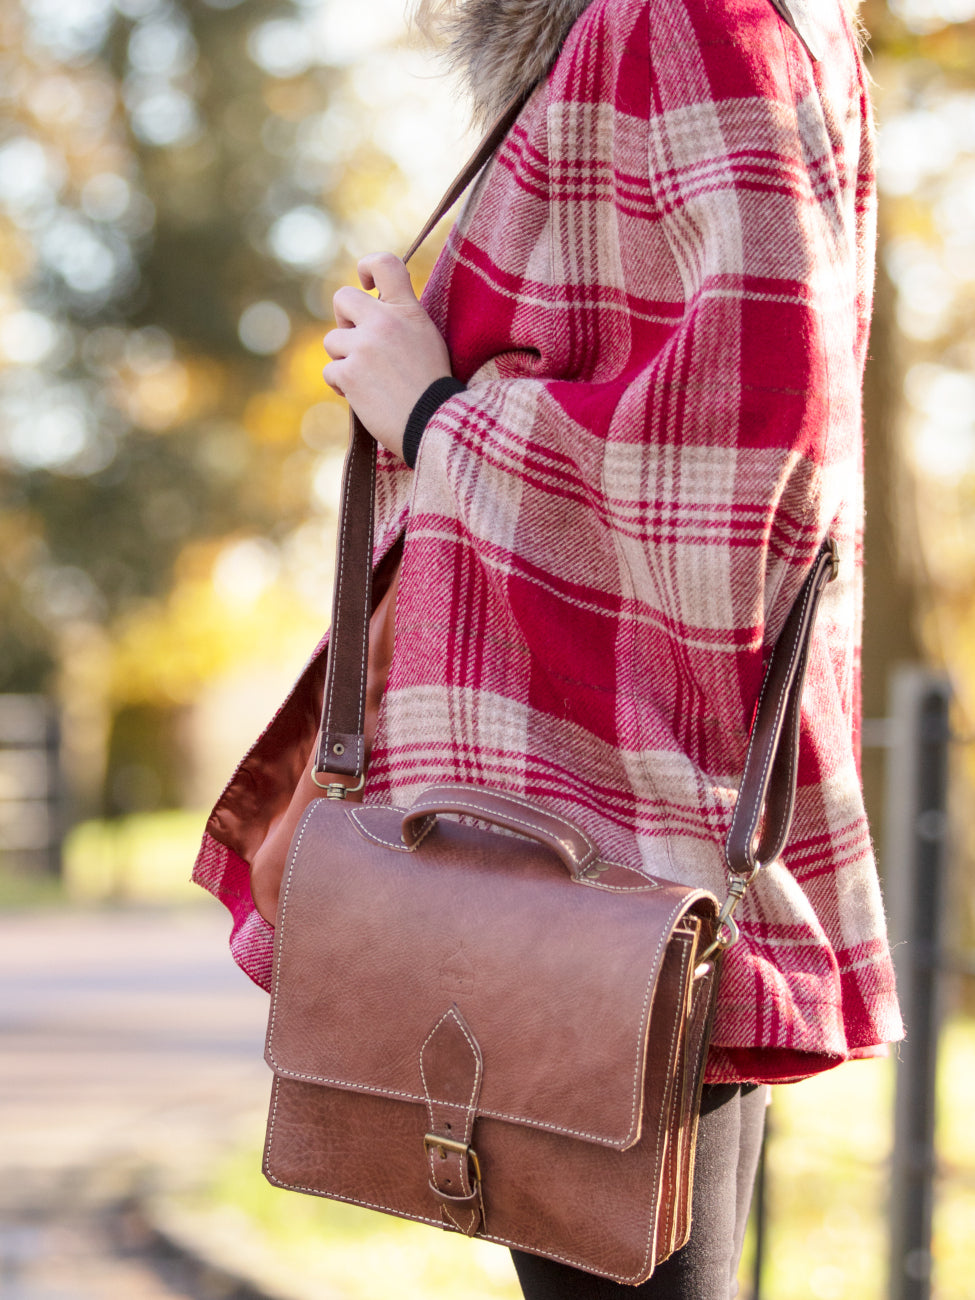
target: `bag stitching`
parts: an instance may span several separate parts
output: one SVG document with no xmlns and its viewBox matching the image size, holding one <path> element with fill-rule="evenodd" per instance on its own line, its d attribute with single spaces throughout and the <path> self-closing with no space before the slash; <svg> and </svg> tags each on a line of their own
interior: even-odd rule
<svg viewBox="0 0 975 1300">
<path fill-rule="evenodd" d="M 362 818 L 366 809 L 360 808 L 345 808 L 347 816 L 352 819 L 363 836 L 380 846 L 396 851 L 414 853 L 429 835 L 436 825 L 436 817 L 431 815 L 425 819 L 427 824 L 411 844 L 406 844 L 402 839 L 395 841 L 384 837 L 368 829 Z M 391 809 L 390 811 L 403 811 L 404 815 L 407 810 Z"/>
<path fill-rule="evenodd" d="M 411 844 L 406 844 L 401 840 L 389 840 L 368 828 L 363 819 L 371 811 L 387 811 L 406 815 L 409 810 L 391 805 L 370 805 L 346 810 L 346 815 L 353 819 L 362 836 L 385 849 L 394 849 L 396 853 L 414 853 L 437 824 L 437 818 L 429 813 L 426 826 Z M 575 883 L 587 886 L 591 889 L 601 889 L 605 893 L 649 893 L 655 889 L 662 889 L 663 885 L 655 880 L 648 880 L 643 885 L 608 885 L 599 880 L 580 880 Z M 630 875 L 641 875 L 623 862 L 603 862 L 602 857 L 599 861 L 605 867 L 619 867 L 619 871 L 628 871 Z"/>
<path fill-rule="evenodd" d="M 675 1020 L 672 1028 L 670 1048 L 667 1065 L 668 1075 L 673 1081 L 676 1065 L 676 1060 L 678 1052 L 678 1024 L 684 1020 L 683 1012 Z M 679 987 L 683 990 L 685 986 L 686 975 L 689 954 L 691 949 L 691 940 L 679 940 L 681 955 L 680 982 Z M 654 1176 L 654 1185 L 657 1186 L 660 1172 L 660 1163 L 666 1152 L 662 1156 L 660 1139 L 658 1130 Z M 671 1107 L 672 1113 L 676 1110 L 679 1100 L 675 1095 L 671 1100 Z"/>
<path fill-rule="evenodd" d="M 481 1080 L 482 1065 L 479 1047 L 454 1009 L 450 1008 L 442 1015 L 421 1046 L 419 1057 L 420 1069 L 426 1099 L 430 1106 L 435 1104 L 450 1107 L 458 1107 L 458 1102 L 442 1100 L 431 1097 L 426 1078 L 423 1062 L 423 1053 L 433 1037 L 446 1019 L 453 1018 L 463 1034 L 470 1048 L 475 1061 L 475 1075 L 470 1097 L 465 1107 L 469 1112 L 473 1107 Z"/>
<path fill-rule="evenodd" d="M 346 813 L 354 822 L 362 835 L 379 846 L 401 852 L 415 852 L 436 826 L 436 817 L 432 813 L 426 817 L 427 824 L 411 845 L 387 838 L 368 828 L 363 818 L 368 814 L 370 807 L 375 812 L 377 805 L 364 808 L 346 808 Z M 616 886 L 603 883 L 596 880 L 578 879 L 578 883 L 607 892 L 619 893 L 650 892 L 664 887 L 658 882 L 649 881 L 639 886 Z M 607 868 L 617 868 L 632 874 L 640 874 L 632 868 L 615 861 L 600 861 Z M 380 810 L 406 814 L 409 810 L 390 805 L 383 805 Z"/>
<path fill-rule="evenodd" d="M 426 1049 L 437 1032 L 448 1018 L 452 1018 L 463 1034 L 473 1055 L 475 1064 L 475 1072 L 470 1096 L 466 1105 L 465 1130 L 473 1127 L 474 1116 L 472 1113 L 481 1082 L 482 1062 L 479 1048 L 472 1038 L 460 1017 L 452 1007 L 442 1015 L 428 1035 L 420 1049 L 419 1058 L 420 1071 L 432 1130 L 435 1126 L 434 1117 L 434 1106 L 442 1106 L 449 1109 L 462 1109 L 458 1102 L 439 1101 L 431 1096 L 425 1072 L 423 1056 Z M 439 1190 L 435 1163 L 432 1149 L 428 1149 L 428 1160 L 432 1183 Z M 467 1176 L 462 1163 L 458 1161 L 462 1189 L 467 1185 Z M 461 1225 L 452 1219 L 456 1226 L 462 1231 Z M 445 1207 L 441 1204 L 441 1212 L 445 1213 Z"/>
<path fill-rule="evenodd" d="M 366 683 L 368 632 L 368 613 L 371 593 L 367 581 L 364 593 L 363 606 L 363 623 L 358 713 L 357 720 L 360 731 L 363 725 L 364 703 Z M 337 590 L 336 609 L 341 608 L 343 587 L 346 567 L 347 530 L 343 529 L 337 569 Z M 332 727 L 332 715 L 337 674 L 333 668 L 334 656 L 330 656 L 330 671 L 329 690 L 326 713 L 329 733 Z M 358 440 L 353 440 L 347 482 L 351 485 L 353 478 L 353 458 L 361 454 L 358 449 Z M 364 739 L 358 735 L 355 742 L 357 768 L 362 763 Z M 372 537 L 373 502 L 374 493 L 370 493 L 370 504 L 368 508 L 369 533 Z M 321 741 L 326 737 L 322 735 L 319 746 L 319 762 L 323 758 Z"/>
</svg>

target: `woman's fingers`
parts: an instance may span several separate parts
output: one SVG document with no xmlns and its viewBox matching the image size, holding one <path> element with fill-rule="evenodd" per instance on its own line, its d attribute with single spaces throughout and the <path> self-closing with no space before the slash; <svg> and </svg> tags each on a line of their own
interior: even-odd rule
<svg viewBox="0 0 975 1300">
<path fill-rule="evenodd" d="M 340 382 L 341 367 L 339 363 L 332 361 L 323 368 L 323 377 L 326 383 L 337 394 L 341 397 L 346 396 Z"/>
<path fill-rule="evenodd" d="M 337 326 L 341 329 L 353 328 L 364 323 L 377 308 L 377 299 L 366 290 L 376 289 L 383 304 L 398 306 L 418 306 L 408 271 L 401 259 L 389 252 L 380 252 L 363 257 L 358 264 L 358 271 L 363 287 L 343 286 L 333 296 L 333 307 Z"/>
<path fill-rule="evenodd" d="M 403 432 L 413 406 L 432 381 L 452 372 L 447 348 L 435 324 L 415 296 L 406 265 L 391 253 L 375 253 L 363 258 L 357 265 L 363 288 L 346 286 L 336 291 L 333 300 L 337 327 L 329 332 L 323 341 L 331 359 L 322 372 L 325 380 L 336 393 L 345 397 L 373 436 L 394 454 L 401 455 Z M 369 289 L 378 291 L 378 298 L 371 295 Z"/>
<path fill-rule="evenodd" d="M 377 307 L 377 300 L 362 289 L 347 285 L 337 290 L 333 297 L 333 308 L 337 325 L 341 329 L 348 329 L 362 324 Z"/>
<path fill-rule="evenodd" d="M 389 252 L 379 252 L 363 257 L 358 263 L 357 270 L 364 289 L 376 289 L 381 300 L 386 303 L 397 304 L 411 304 L 417 302 L 408 270 L 400 258 Z"/>
<path fill-rule="evenodd" d="M 351 327 L 341 327 L 332 330 L 324 337 L 323 342 L 327 354 L 334 360 L 343 359 L 348 356 L 353 344 Z"/>
</svg>

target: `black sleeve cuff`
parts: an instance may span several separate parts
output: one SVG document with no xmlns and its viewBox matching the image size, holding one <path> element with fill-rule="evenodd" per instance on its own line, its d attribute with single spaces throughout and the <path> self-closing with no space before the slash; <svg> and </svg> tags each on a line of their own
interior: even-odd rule
<svg viewBox="0 0 975 1300">
<path fill-rule="evenodd" d="M 466 390 L 466 385 L 452 376 L 445 376 L 432 382 L 416 402 L 409 416 L 404 434 L 402 454 L 405 462 L 412 469 L 415 465 L 423 433 L 429 421 L 438 408 L 447 400 L 458 393 Z"/>
</svg>

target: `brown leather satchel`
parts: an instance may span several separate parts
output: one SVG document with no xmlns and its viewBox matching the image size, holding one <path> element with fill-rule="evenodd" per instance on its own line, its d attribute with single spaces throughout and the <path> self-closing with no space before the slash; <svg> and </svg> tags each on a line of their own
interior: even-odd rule
<svg viewBox="0 0 975 1300">
<path fill-rule="evenodd" d="M 694 1144 L 701 1083 L 722 952 L 737 936 L 733 913 L 755 871 L 781 853 L 791 821 L 802 683 L 816 605 L 837 564 L 833 546 L 824 545 L 770 660 L 752 730 L 741 789 L 726 847 L 731 883 L 727 901 L 605 860 L 583 829 L 515 795 L 458 784 L 429 788 L 406 810 L 347 801 L 350 781 L 363 781 L 375 443 L 354 419 L 343 489 L 331 638 L 315 779 L 327 795 L 310 803 L 294 835 L 277 914 L 274 975 L 265 1055 L 275 1074 L 263 1169 L 278 1186 L 366 1206 L 542 1255 L 624 1283 L 638 1284 L 689 1236 Z M 506 126 L 502 119 L 465 171 L 477 170 Z"/>
</svg>

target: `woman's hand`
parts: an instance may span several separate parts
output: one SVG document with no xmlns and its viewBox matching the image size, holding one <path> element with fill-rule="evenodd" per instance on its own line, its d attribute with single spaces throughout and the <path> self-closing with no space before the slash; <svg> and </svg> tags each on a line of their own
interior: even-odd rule
<svg viewBox="0 0 975 1300">
<path fill-rule="evenodd" d="M 404 429 L 414 404 L 433 381 L 452 374 L 447 348 L 435 325 L 414 294 L 408 270 L 402 260 L 390 253 L 377 253 L 362 258 L 357 267 L 363 290 L 348 285 L 336 291 L 333 300 L 337 328 L 327 333 L 323 344 L 332 359 L 322 372 L 327 383 L 348 402 L 373 437 L 394 454 L 401 456 Z M 364 291 L 376 288 L 378 299 Z"/>
</svg>

